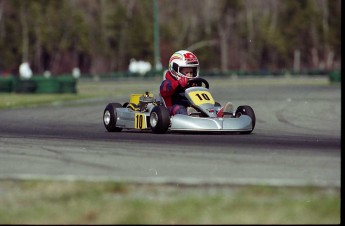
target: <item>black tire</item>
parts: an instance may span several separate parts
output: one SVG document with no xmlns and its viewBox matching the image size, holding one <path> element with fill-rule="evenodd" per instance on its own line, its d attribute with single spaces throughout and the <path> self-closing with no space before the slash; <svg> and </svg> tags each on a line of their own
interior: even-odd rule
<svg viewBox="0 0 345 226">
<path fill-rule="evenodd" d="M 256 122 L 256 117 L 254 111 L 250 106 L 245 105 L 243 106 L 239 106 L 236 111 L 235 116 L 237 118 L 241 116 L 242 115 L 248 115 L 252 120 L 252 129 L 253 130 L 244 132 L 242 133 L 248 134 L 252 132 L 254 130 Z"/>
<path fill-rule="evenodd" d="M 150 126 L 151 124 L 152 133 L 161 134 L 165 133 L 168 129 L 170 124 L 170 115 L 169 111 L 166 107 L 159 105 L 161 106 L 155 106 L 152 110 L 150 114 Z"/>
<path fill-rule="evenodd" d="M 109 103 L 106 107 L 103 114 L 103 121 L 104 125 L 108 132 L 118 132 L 122 131 L 122 128 L 120 128 L 116 127 L 116 118 L 117 120 L 116 112 L 116 108 L 122 108 L 122 105 L 118 103 Z"/>
<path fill-rule="evenodd" d="M 217 107 L 221 107 L 221 104 L 219 102 L 215 102 L 214 106 Z"/>
</svg>

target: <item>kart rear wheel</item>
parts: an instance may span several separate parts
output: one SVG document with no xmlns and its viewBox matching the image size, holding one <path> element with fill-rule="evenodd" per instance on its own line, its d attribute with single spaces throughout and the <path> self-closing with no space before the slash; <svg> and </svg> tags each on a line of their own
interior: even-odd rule
<svg viewBox="0 0 345 226">
<path fill-rule="evenodd" d="M 104 125 L 108 132 L 119 132 L 123 129 L 122 128 L 116 127 L 116 121 L 117 117 L 116 112 L 116 108 L 122 108 L 122 105 L 118 103 L 109 103 L 106 107 L 103 114 L 103 121 Z"/>
<path fill-rule="evenodd" d="M 235 116 L 237 118 L 241 116 L 242 115 L 247 115 L 251 118 L 252 122 L 252 130 L 244 132 L 243 133 L 247 134 L 251 133 L 254 129 L 256 123 L 256 119 L 254 111 L 251 107 L 247 105 L 242 105 L 244 106 L 239 106 L 236 111 Z"/>
<path fill-rule="evenodd" d="M 165 133 L 168 129 L 170 124 L 170 114 L 167 108 L 163 106 L 155 106 L 152 110 L 150 114 L 150 122 L 151 128 L 153 133 L 161 134 Z"/>
</svg>

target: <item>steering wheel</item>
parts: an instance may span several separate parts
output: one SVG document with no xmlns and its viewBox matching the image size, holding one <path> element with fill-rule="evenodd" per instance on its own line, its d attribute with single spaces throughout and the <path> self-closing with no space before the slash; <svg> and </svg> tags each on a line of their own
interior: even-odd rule
<svg viewBox="0 0 345 226">
<path fill-rule="evenodd" d="M 197 77 L 199 78 L 193 78 L 189 80 L 188 79 L 187 85 L 186 87 L 188 88 L 193 86 L 193 84 L 197 84 L 198 86 L 202 86 L 203 83 L 205 86 L 205 88 L 209 89 L 209 84 L 205 79 L 201 78 Z"/>
</svg>

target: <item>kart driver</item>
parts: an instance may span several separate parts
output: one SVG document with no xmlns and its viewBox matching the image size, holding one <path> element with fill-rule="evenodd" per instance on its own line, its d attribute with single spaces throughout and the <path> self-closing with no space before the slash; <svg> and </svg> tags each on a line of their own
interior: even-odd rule
<svg viewBox="0 0 345 226">
<path fill-rule="evenodd" d="M 165 75 L 165 80 L 161 84 L 160 89 L 160 93 L 163 98 L 165 103 L 169 110 L 171 116 L 178 114 L 183 114 L 188 115 L 186 108 L 190 106 L 189 102 L 184 96 L 179 95 L 185 91 L 189 79 L 193 78 L 197 78 L 199 75 L 199 62 L 196 56 L 192 52 L 184 50 L 181 50 L 174 53 L 171 57 L 169 61 L 168 69 Z M 223 117 L 223 111 L 232 112 L 232 105 L 229 101 L 225 106 L 218 111 L 217 116 L 219 117 Z M 190 84 L 193 86 L 202 84 Z"/>
</svg>

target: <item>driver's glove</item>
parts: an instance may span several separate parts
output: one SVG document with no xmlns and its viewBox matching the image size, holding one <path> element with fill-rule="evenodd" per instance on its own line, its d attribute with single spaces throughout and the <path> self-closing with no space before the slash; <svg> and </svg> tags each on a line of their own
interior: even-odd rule
<svg viewBox="0 0 345 226">
<path fill-rule="evenodd" d="M 178 81 L 179 85 L 184 88 L 185 87 L 186 87 L 188 82 L 188 78 L 186 77 L 180 77 L 180 79 Z"/>
</svg>

